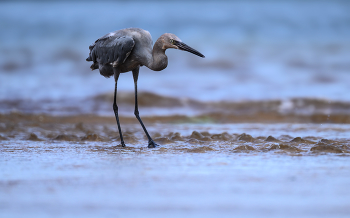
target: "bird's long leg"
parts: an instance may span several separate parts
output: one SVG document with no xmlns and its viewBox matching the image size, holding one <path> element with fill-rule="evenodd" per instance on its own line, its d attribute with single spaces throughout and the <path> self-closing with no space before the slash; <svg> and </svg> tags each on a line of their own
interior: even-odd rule
<svg viewBox="0 0 350 218">
<path fill-rule="evenodd" d="M 116 102 L 117 94 L 117 83 L 120 73 L 115 71 L 117 70 L 114 68 L 112 69 L 114 70 L 115 84 L 114 97 L 113 108 L 115 115 L 118 127 L 121 143 L 122 147 L 125 147 L 126 146 L 124 142 L 122 134 L 119 120 L 118 111 L 118 107 Z"/>
<path fill-rule="evenodd" d="M 158 144 L 156 144 L 150 136 L 140 117 L 139 114 L 138 108 L 137 91 L 137 83 L 139 72 L 139 68 L 137 68 L 132 71 L 133 73 L 134 84 L 135 90 L 135 108 L 134 113 L 136 117 L 140 123 L 149 141 L 148 142 L 148 147 L 150 148 L 154 148 L 158 146 Z"/>
</svg>

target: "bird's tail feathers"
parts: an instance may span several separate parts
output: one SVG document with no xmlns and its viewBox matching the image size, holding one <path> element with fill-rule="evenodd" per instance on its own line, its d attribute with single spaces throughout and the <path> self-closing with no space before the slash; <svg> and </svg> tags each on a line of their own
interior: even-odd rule
<svg viewBox="0 0 350 218">
<path fill-rule="evenodd" d="M 110 76 L 114 75 L 113 69 L 111 65 L 107 64 L 103 65 L 104 64 L 99 65 L 97 62 L 98 68 L 99 70 L 101 75 L 107 78 L 111 77 Z"/>
<path fill-rule="evenodd" d="M 90 67 L 91 70 L 99 69 L 99 64 L 96 62 L 94 62 Z"/>
</svg>

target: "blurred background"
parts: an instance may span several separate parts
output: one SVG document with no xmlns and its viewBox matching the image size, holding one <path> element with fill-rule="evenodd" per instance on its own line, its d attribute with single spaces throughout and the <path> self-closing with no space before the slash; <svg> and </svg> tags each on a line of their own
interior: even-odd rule
<svg viewBox="0 0 350 218">
<path fill-rule="evenodd" d="M 286 0 L 280 1 L 266 0 L 202 1 L 12 1 L 0 1 L 0 113 L 7 113 L 15 111 L 27 113 L 70 114 L 86 113 L 113 116 L 111 96 L 114 86 L 114 81 L 101 76 L 97 70 L 93 71 L 89 69 L 90 63 L 85 61 L 89 52 L 88 47 L 98 38 L 109 32 L 128 27 L 137 27 L 149 30 L 154 41 L 165 32 L 175 33 L 184 42 L 205 55 L 205 60 L 184 51 L 168 50 L 169 66 L 161 72 L 154 72 L 144 67 L 140 69 L 139 92 L 147 93 L 151 100 L 142 106 L 152 109 L 142 111 L 143 114 L 195 114 L 198 109 L 188 102 L 199 102 L 209 104 L 213 102 L 230 102 L 234 104 L 245 102 L 262 102 L 256 108 L 278 101 L 276 111 L 283 112 L 299 109 L 299 113 L 313 113 L 323 104 L 321 113 L 350 113 L 350 25 L 350 1 L 316 1 Z M 127 104 L 133 96 L 133 82 L 131 72 L 120 76 L 118 87 L 120 94 Z M 152 104 L 160 95 L 171 102 L 178 101 L 180 104 Z M 126 107 L 120 108 L 125 115 L 133 116 L 133 111 Z M 216 109 L 221 105 L 215 104 Z"/>
</svg>

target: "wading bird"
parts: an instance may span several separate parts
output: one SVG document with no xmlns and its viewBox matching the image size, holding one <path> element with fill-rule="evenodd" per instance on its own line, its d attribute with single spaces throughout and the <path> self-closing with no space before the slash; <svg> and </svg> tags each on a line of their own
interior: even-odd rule
<svg viewBox="0 0 350 218">
<path fill-rule="evenodd" d="M 162 34 L 153 45 L 152 38 L 149 32 L 145 30 L 137 28 L 128 28 L 112 32 L 105 35 L 98 39 L 89 47 L 90 51 L 87 61 L 94 61 L 90 68 L 93 70 L 95 69 L 99 69 L 101 75 L 108 78 L 114 74 L 115 84 L 113 109 L 115 114 L 122 146 L 125 147 L 118 115 L 118 107 L 116 102 L 117 92 L 117 83 L 120 73 L 132 71 L 133 75 L 135 92 L 135 108 L 134 113 L 141 125 L 148 139 L 148 147 L 151 148 L 158 146 L 149 135 L 139 115 L 137 96 L 137 83 L 140 67 L 145 66 L 154 71 L 160 71 L 166 68 L 168 64 L 168 59 L 165 53 L 166 49 L 171 48 L 187 51 L 204 58 L 204 55 L 182 42 L 176 35 L 169 33 Z"/>
</svg>

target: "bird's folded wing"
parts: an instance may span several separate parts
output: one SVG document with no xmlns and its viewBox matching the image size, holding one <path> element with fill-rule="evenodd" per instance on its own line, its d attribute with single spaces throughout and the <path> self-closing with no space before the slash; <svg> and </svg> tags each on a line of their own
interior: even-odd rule
<svg viewBox="0 0 350 218">
<path fill-rule="evenodd" d="M 95 63 L 96 61 L 100 64 L 105 64 L 112 63 L 119 64 L 124 63 L 127 58 L 130 54 L 133 48 L 134 48 L 135 42 L 132 37 L 126 36 L 118 36 L 111 34 L 110 35 L 106 34 L 108 35 L 102 37 L 95 42 L 94 45 L 90 46 L 91 52 L 91 58 Z"/>
</svg>

